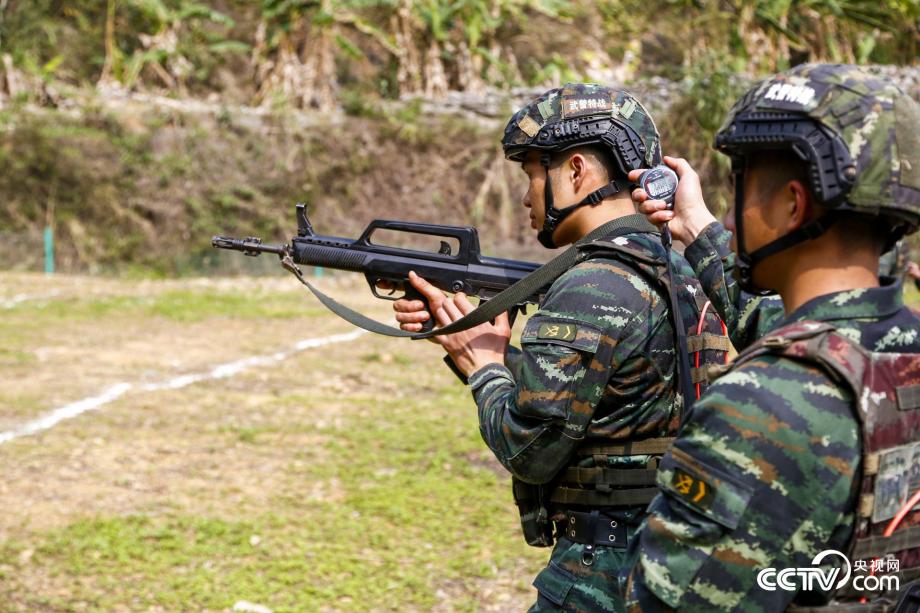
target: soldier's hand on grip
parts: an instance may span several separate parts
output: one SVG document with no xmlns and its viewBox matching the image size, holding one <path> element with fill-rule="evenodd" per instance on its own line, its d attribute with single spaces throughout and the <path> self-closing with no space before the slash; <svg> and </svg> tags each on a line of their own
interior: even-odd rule
<svg viewBox="0 0 920 613">
<path fill-rule="evenodd" d="M 418 275 L 413 271 L 409 272 L 409 282 L 417 292 L 424 296 L 428 304 L 426 305 L 423 301 L 404 298 L 394 301 L 393 306 L 396 320 L 400 323 L 400 329 L 410 332 L 419 332 L 423 330 L 423 323 L 431 319 L 433 313 L 437 312 L 443 305 L 447 298 L 445 294 Z M 436 342 L 434 338 L 428 340 Z"/>
<path fill-rule="evenodd" d="M 495 318 L 494 324 L 487 323 L 456 333 L 433 337 L 428 340 L 442 345 L 449 354 L 460 371 L 465 375 L 471 374 L 488 363 L 503 363 L 505 353 L 511 334 L 511 329 L 507 312 Z M 425 298 L 429 311 L 422 300 L 400 299 L 394 302 L 393 307 L 401 329 L 412 332 L 422 331 L 423 323 L 431 318 L 433 313 L 438 326 L 445 326 L 459 319 L 473 311 L 475 307 L 462 292 L 450 298 L 414 272 L 409 272 L 409 281 L 415 290 Z"/>
</svg>

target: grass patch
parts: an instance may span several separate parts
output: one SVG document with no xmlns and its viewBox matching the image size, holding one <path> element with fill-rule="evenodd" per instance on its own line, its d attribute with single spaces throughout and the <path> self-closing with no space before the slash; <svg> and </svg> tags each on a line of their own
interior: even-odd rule
<svg viewBox="0 0 920 613">
<path fill-rule="evenodd" d="M 13 527 L 10 540 L 0 542 L 0 602 L 14 610 L 228 610 L 240 599 L 260 603 L 277 611 L 476 610 L 485 588 L 505 580 L 499 590 L 526 602 L 532 595 L 526 587 L 549 553 L 527 547 L 521 538 L 507 475 L 480 439 L 475 407 L 468 393 L 439 362 L 436 346 L 367 336 L 357 342 L 327 347 L 272 367 L 154 397 L 129 395 L 108 409 L 108 419 L 74 422 L 22 457 L 65 489 L 110 478 L 116 486 L 98 489 L 112 500 L 90 510 L 75 505 L 52 530 Z M 109 327 L 127 318 L 162 319 L 184 323 L 223 317 L 247 317 L 256 328 L 259 318 L 316 315 L 317 326 L 327 327 L 334 319 L 298 293 L 272 294 L 261 289 L 239 293 L 193 287 L 159 292 L 148 297 L 91 297 L 11 309 L 0 323 L 0 338 L 15 337 L 35 319 L 49 334 L 77 318 Z M 153 438 L 149 447 L 170 447 L 169 455 L 149 455 L 147 467 L 131 463 L 134 439 Z M 109 463 L 101 478 L 56 473 L 84 461 L 88 471 L 98 457 Z M 0 404 L 29 406 L 39 401 L 12 387 Z M 920 294 L 910 286 L 905 300 L 917 306 Z M 84 444 L 97 436 L 106 439 L 97 446 Z M 170 481 L 183 481 L 186 486 L 172 489 Z M 192 329 L 176 325 L 176 335 Z"/>
<path fill-rule="evenodd" d="M 9 417 L 26 416 L 35 414 L 39 410 L 46 407 L 47 402 L 46 398 L 43 394 L 35 393 L 18 393 L 14 390 L 0 391 L 0 404 L 3 408 L 3 417 Z"/>
<path fill-rule="evenodd" d="M 274 434 L 278 432 L 278 428 L 263 426 L 231 426 L 219 428 L 217 432 L 228 433 L 239 442 L 252 445 L 260 444 L 263 442 L 260 435 L 269 434 Z"/>
<path fill-rule="evenodd" d="M 153 295 L 141 296 L 85 296 L 70 300 L 56 300 L 24 302 L 8 310 L 9 318 L 26 313 L 30 320 L 40 325 L 47 325 L 48 321 L 77 320 L 92 320 L 117 316 L 147 318 L 157 317 L 178 322 L 191 323 L 217 317 L 228 317 L 248 319 L 286 319 L 315 316 L 326 313 L 322 306 L 312 305 L 301 294 L 289 293 L 233 293 L 222 291 L 196 290 L 172 290 Z"/>
<path fill-rule="evenodd" d="M 0 346 L 0 368 L 14 366 L 25 366 L 34 364 L 36 361 L 35 353 Z"/>
<path fill-rule="evenodd" d="M 474 409 L 464 387 L 447 383 L 424 397 L 382 401 L 371 393 L 338 398 L 334 394 L 312 396 L 312 403 L 339 402 L 343 419 L 312 431 L 325 436 L 322 453 L 309 452 L 309 463 L 295 471 L 296 453 L 291 457 L 291 491 L 279 491 L 262 514 L 250 514 L 237 521 L 209 517 L 207 513 L 83 517 L 62 529 L 40 534 L 29 562 L 17 561 L 22 545 L 3 544 L 10 560 L 7 574 L 34 573 L 57 577 L 68 597 L 15 593 L 13 599 L 29 607 L 114 609 L 162 607 L 168 610 L 225 610 L 241 599 L 262 603 L 278 612 L 314 610 L 330 606 L 337 610 L 432 608 L 444 597 L 439 591 L 446 582 L 468 595 L 460 610 L 476 610 L 477 580 L 494 577 L 498 569 L 529 558 L 535 570 L 542 564 L 543 552 L 529 551 L 517 535 L 507 478 L 489 466 L 489 454 L 479 438 Z M 248 426 L 223 430 L 243 443 L 256 443 L 276 428 Z M 320 480 L 339 491 L 330 500 L 314 499 L 296 488 Z M 304 402 L 302 395 L 279 399 L 282 404 Z"/>
</svg>

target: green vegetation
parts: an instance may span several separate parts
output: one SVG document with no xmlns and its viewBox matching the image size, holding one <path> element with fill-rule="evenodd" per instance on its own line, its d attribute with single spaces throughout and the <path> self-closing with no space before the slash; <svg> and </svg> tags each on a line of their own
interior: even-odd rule
<svg viewBox="0 0 920 613">
<path fill-rule="evenodd" d="M 371 219 L 382 215 L 461 224 L 469 221 L 468 205 L 489 169 L 487 165 L 467 163 L 477 159 L 494 160 L 496 132 L 456 118 L 425 118 L 413 104 L 367 118 L 358 118 L 320 130 L 303 130 L 279 117 L 278 128 L 250 127 L 230 112 L 221 117 L 184 116 L 165 110 L 145 113 L 96 111 L 78 119 L 51 112 L 35 114 L 15 107 L 0 118 L 0 229 L 16 231 L 0 243 L 0 254 L 6 267 L 35 270 L 41 267 L 41 230 L 48 224 L 55 228 L 59 271 L 131 271 L 143 275 L 177 275 L 219 270 L 262 274 L 281 270 L 274 258 L 251 259 L 215 252 L 210 246 L 211 235 L 245 233 L 276 241 L 289 239 L 294 230 L 294 203 L 307 201 L 318 232 L 357 235 Z M 456 155 L 449 158 L 434 154 L 443 138 L 462 145 Z M 405 193 L 418 194 L 408 202 Z"/>
<path fill-rule="evenodd" d="M 7 0 L 0 10 L 0 41 L 15 65 L 37 83 L 70 85 L 113 83 L 125 88 L 160 89 L 181 95 L 219 92 L 223 98 L 328 108 L 336 103 L 341 91 L 356 90 L 392 98 L 409 94 L 438 95 L 447 90 L 478 90 L 487 85 L 503 87 L 538 84 L 583 76 L 596 67 L 625 66 L 630 73 L 640 66 L 643 72 L 676 76 L 712 53 L 737 70 L 757 73 L 779 69 L 804 61 L 899 63 L 912 61 L 918 54 L 916 27 L 920 6 L 913 0 L 705 0 L 606 0 L 598 3 L 573 0 L 414 1 L 406 0 L 131 0 Z M 33 95 L 54 97 L 52 89 L 37 87 Z"/>
<path fill-rule="evenodd" d="M 300 293 L 263 292 L 258 295 L 258 302 L 253 295 L 245 295 L 227 290 L 174 290 L 151 295 L 123 296 L 83 296 L 67 301 L 56 300 L 24 302 L 9 309 L 0 327 L 18 327 L 24 324 L 16 314 L 21 313 L 29 318 L 29 324 L 40 330 L 54 322 L 67 321 L 73 323 L 108 317 L 150 319 L 162 318 L 167 320 L 190 323 L 216 317 L 231 317 L 237 319 L 288 319 L 325 313 L 322 306 L 308 304 Z"/>
<path fill-rule="evenodd" d="M 916 285 L 908 280 L 905 283 L 905 293 L 904 297 L 905 303 L 915 309 L 920 309 L 920 292 L 916 287 Z"/>
<path fill-rule="evenodd" d="M 729 200 L 727 163 L 710 149 L 711 138 L 732 101 L 753 77 L 801 62 L 817 60 L 901 64 L 917 61 L 920 6 L 915 0 L 674 0 L 582 0 L 409 1 L 398 0 L 4 0 L 0 5 L 0 250 L 5 267 L 33 270 L 41 268 L 41 234 L 46 225 L 55 228 L 59 271 L 126 272 L 139 276 L 174 276 L 215 270 L 258 273 L 276 269 L 268 262 L 216 256 L 207 244 L 212 233 L 244 232 L 278 240 L 291 233 L 293 203 L 309 202 L 318 228 L 327 233 L 354 234 L 379 215 L 481 226 L 487 250 L 508 256 L 534 258 L 527 226 L 514 209 L 521 186 L 513 168 L 503 167 L 495 144 L 502 126 L 496 115 L 510 110 L 511 98 L 469 98 L 464 117 L 425 114 L 423 107 L 453 91 L 475 95 L 526 86 L 540 88 L 569 80 L 600 80 L 653 91 L 646 78 L 663 75 L 673 84 L 649 103 L 662 132 L 665 151 L 688 157 L 702 176 L 708 202 L 720 214 Z M 468 119 L 479 112 L 490 117 L 482 121 Z"/>
</svg>

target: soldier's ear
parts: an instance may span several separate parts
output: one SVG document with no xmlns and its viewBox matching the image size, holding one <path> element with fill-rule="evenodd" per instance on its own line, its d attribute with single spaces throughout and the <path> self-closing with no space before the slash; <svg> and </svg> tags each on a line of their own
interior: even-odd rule
<svg viewBox="0 0 920 613">
<path fill-rule="evenodd" d="M 588 162 L 584 155 L 580 153 L 573 153 L 569 159 L 567 170 L 573 184 L 573 191 L 577 193 L 581 188 L 588 170 Z"/>
<path fill-rule="evenodd" d="M 792 231 L 804 225 L 819 216 L 820 212 L 806 185 L 797 179 L 793 179 L 786 184 L 784 196 L 788 199 L 785 209 L 785 213 L 787 218 L 787 231 Z"/>
</svg>

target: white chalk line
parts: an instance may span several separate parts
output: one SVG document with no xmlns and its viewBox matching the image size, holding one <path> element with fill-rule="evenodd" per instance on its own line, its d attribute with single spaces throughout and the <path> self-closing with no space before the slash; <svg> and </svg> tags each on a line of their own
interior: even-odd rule
<svg viewBox="0 0 920 613">
<path fill-rule="evenodd" d="M 98 395 L 77 401 L 51 411 L 43 416 L 11 430 L 0 433 L 0 444 L 49 429 L 66 420 L 74 418 L 88 411 L 95 410 L 120 398 L 131 390 L 152 391 L 180 389 L 198 382 L 231 377 L 249 368 L 277 363 L 305 350 L 332 344 L 351 341 L 366 333 L 363 329 L 347 333 L 299 341 L 292 349 L 259 356 L 254 356 L 219 365 L 205 372 L 182 375 L 158 383 L 136 384 L 121 382 L 111 386 Z"/>
<path fill-rule="evenodd" d="M 56 297 L 61 294 L 58 290 L 53 290 L 46 294 L 17 294 L 9 298 L 0 299 L 0 308 L 11 309 L 24 302 L 36 300 L 45 300 Z"/>
</svg>

